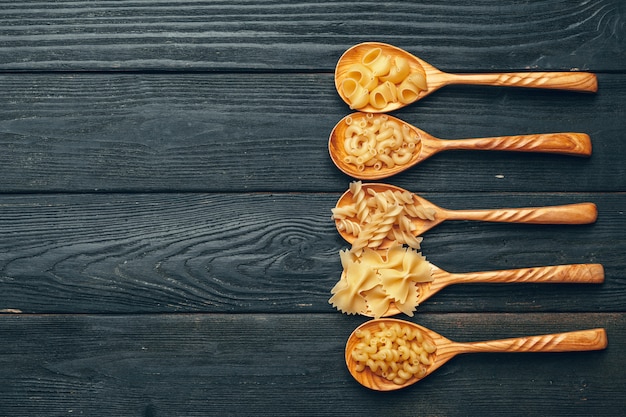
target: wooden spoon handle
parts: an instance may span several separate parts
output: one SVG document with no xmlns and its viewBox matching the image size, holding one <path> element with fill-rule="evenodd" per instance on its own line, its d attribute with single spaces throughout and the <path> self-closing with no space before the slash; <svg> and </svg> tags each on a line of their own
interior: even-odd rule
<svg viewBox="0 0 626 417">
<path fill-rule="evenodd" d="M 556 206 L 529 208 L 496 209 L 484 210 L 447 210 L 443 211 L 447 220 L 469 220 L 495 222 L 522 223 L 531 224 L 586 224 L 595 222 L 597 218 L 597 208 L 595 204 L 591 203 L 579 203 L 573 204 Z"/>
<path fill-rule="evenodd" d="M 585 92 L 596 92 L 598 87 L 597 82 L 597 78 L 595 74 L 586 72 L 575 72 L 522 72 L 500 73 L 462 74 L 449 74 L 448 84 L 454 83 L 484 85 L 507 86 L 565 90 Z"/>
<path fill-rule="evenodd" d="M 547 266 L 516 269 L 450 274 L 449 280 L 455 283 L 603 283 L 605 275 L 603 266 L 600 264 L 572 264 L 568 265 Z"/>
<path fill-rule="evenodd" d="M 554 133 L 510 136 L 449 140 L 444 140 L 440 146 L 445 149 L 484 150 L 507 151 L 534 152 L 553 153 L 580 156 L 590 156 L 592 151 L 591 141 L 589 135 L 582 133 Z"/>
<path fill-rule="evenodd" d="M 543 335 L 513 338 L 480 342 L 462 343 L 459 344 L 459 349 L 466 353 L 471 352 L 552 352 L 581 351 L 600 350 L 606 348 L 608 342 L 605 329 L 599 328 L 594 329 Z"/>
</svg>

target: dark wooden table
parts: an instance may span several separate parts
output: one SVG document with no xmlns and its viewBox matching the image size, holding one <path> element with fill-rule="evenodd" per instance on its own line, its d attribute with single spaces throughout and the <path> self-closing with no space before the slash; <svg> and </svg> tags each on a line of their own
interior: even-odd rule
<svg viewBox="0 0 626 417">
<path fill-rule="evenodd" d="M 348 2 L 216 1 L 17 1 L 1 0 L 0 5 L 0 405 L 0 416 L 191 416 L 226 415 L 623 416 L 626 396 L 626 237 L 626 103 L 626 2 L 618 0 Z M 607 277 L 602 285 L 459 285 L 446 289 L 420 307 L 413 320 L 460 342 L 605 327 L 610 341 L 605 351 L 573 353 L 484 353 L 459 356 L 414 387 L 383 394 L 363 388 L 350 377 L 342 353 L 349 333 L 367 317 L 342 315 L 327 304 L 331 289 L 341 274 L 338 251 L 348 247 L 336 231 L 329 212 L 352 179 L 337 171 L 327 154 L 327 139 L 333 125 L 350 111 L 334 91 L 333 72 L 337 59 L 348 47 L 363 41 L 382 41 L 402 47 L 449 72 L 586 70 L 598 73 L 598 94 L 493 87 L 451 86 L 393 114 L 443 139 L 568 131 L 589 133 L 594 144 L 591 158 L 498 152 L 449 151 L 386 181 L 419 193 L 441 206 L 454 209 L 556 205 L 587 201 L 596 202 L 600 215 L 596 224 L 580 226 L 514 225 L 450 221 L 425 234 L 422 249 L 429 261 L 451 272 L 463 272 L 575 263 L 602 263 Z"/>
</svg>

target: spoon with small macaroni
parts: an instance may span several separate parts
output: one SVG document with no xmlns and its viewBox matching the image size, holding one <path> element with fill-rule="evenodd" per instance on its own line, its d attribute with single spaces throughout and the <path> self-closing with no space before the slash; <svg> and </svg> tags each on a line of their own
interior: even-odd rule
<svg viewBox="0 0 626 417">
<path fill-rule="evenodd" d="M 364 183 L 361 188 L 368 197 L 372 193 L 382 193 L 387 191 L 405 193 L 409 193 L 414 203 L 432 214 L 432 220 L 415 217 L 410 218 L 412 226 L 411 234 L 418 236 L 446 220 L 459 220 L 533 224 L 587 224 L 595 222 L 597 218 L 597 208 L 595 204 L 588 202 L 554 206 L 523 208 L 512 208 L 457 210 L 444 209 L 417 195 L 399 187 L 388 184 L 376 183 Z M 338 232 L 348 243 L 353 243 L 358 238 L 342 226 L 343 221 L 335 216 L 335 221 Z M 336 204 L 336 210 L 354 205 L 352 192 L 348 190 L 341 196 Z M 394 241 L 385 237 L 377 248 L 382 249 L 389 247 Z M 358 223 L 357 217 L 345 219 Z"/>
<path fill-rule="evenodd" d="M 375 391 L 389 391 L 401 389 L 414 384 L 433 372 L 457 355 L 465 353 L 498 352 L 520 353 L 525 352 L 561 352 L 602 350 L 607 347 L 608 341 L 605 329 L 599 328 L 561 333 L 519 337 L 495 340 L 461 343 L 450 340 L 434 331 L 411 322 L 394 319 L 377 319 L 367 321 L 358 327 L 348 338 L 345 350 L 345 361 L 350 374 L 362 385 Z M 379 330 L 382 322 L 391 328 L 395 322 L 401 326 L 408 326 L 422 333 L 423 337 L 435 347 L 434 352 L 429 355 L 425 371 L 419 376 L 414 376 L 399 384 L 389 380 L 377 374 L 367 367 L 359 371 L 357 362 L 353 357 L 352 352 L 361 340 L 356 334 L 367 331 L 373 333 Z"/>
<path fill-rule="evenodd" d="M 331 131 L 328 147 L 331 160 L 344 173 L 355 178 L 367 180 L 377 180 L 392 176 L 408 169 L 442 151 L 449 150 L 480 150 L 538 152 L 587 157 L 591 155 L 592 147 L 590 137 L 583 133 L 553 133 L 464 139 L 444 140 L 437 138 L 418 128 L 390 115 L 357 112 L 349 115 L 340 120 Z"/>
<path fill-rule="evenodd" d="M 396 110 L 413 103 L 423 98 L 442 87 L 453 84 L 465 84 L 522 87 L 565 90 L 581 92 L 597 92 L 597 77 L 594 73 L 576 71 L 562 72 L 513 72 L 501 73 L 455 74 L 444 72 L 421 59 L 400 48 L 388 44 L 376 42 L 365 42 L 354 46 L 345 51 L 337 62 L 335 73 L 335 86 L 341 98 L 353 109 L 366 112 L 384 113 Z"/>
<path fill-rule="evenodd" d="M 430 262 L 432 281 L 415 283 L 418 289 L 417 305 L 422 303 L 443 289 L 454 284 L 512 283 L 539 283 L 556 284 L 560 283 L 571 284 L 600 284 L 604 282 L 604 267 L 600 264 L 573 264 L 501 270 L 461 273 L 449 273 Z M 402 313 L 392 301 L 387 310 L 381 317 L 389 317 Z M 363 316 L 375 317 L 371 310 L 363 312 Z M 367 291 L 362 294 L 367 299 Z"/>
</svg>

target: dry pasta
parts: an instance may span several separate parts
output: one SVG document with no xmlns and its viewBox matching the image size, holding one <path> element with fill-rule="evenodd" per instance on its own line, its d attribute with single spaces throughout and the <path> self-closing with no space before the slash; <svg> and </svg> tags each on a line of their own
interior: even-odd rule
<svg viewBox="0 0 626 417">
<path fill-rule="evenodd" d="M 360 181 L 355 181 L 350 184 L 349 190 L 352 196 L 352 203 L 332 209 L 332 218 L 338 222 L 339 229 L 347 232 L 355 237 L 351 251 L 358 255 L 365 248 L 377 249 L 386 238 L 406 245 L 419 250 L 421 238 L 414 235 L 414 226 L 411 219 L 434 220 L 435 213 L 433 209 L 425 207 L 414 200 L 411 193 L 387 190 L 383 192 L 377 192 L 371 189 L 364 190 Z M 358 223 L 360 227 L 355 227 L 349 222 Z"/>
<path fill-rule="evenodd" d="M 377 192 L 371 189 L 364 189 L 360 180 L 350 183 L 349 191 L 352 195 L 352 203 L 344 206 L 333 208 L 333 215 L 338 229 L 355 237 L 351 248 L 340 252 L 343 271 L 340 279 L 332 289 L 329 303 L 342 312 L 348 314 L 369 314 L 377 318 L 382 317 L 393 303 L 400 311 L 412 317 L 418 303 L 419 290 L 416 283 L 433 281 L 431 265 L 418 251 L 422 238 L 415 236 L 412 217 L 423 219 L 434 219 L 434 211 L 423 207 L 414 200 L 410 192 L 391 191 Z M 379 249 L 384 239 L 389 239 L 393 242 L 385 252 Z"/>
<path fill-rule="evenodd" d="M 362 56 L 361 61 L 353 64 L 346 70 L 340 83 L 340 87 L 343 94 L 347 99 L 351 109 L 365 108 L 368 104 L 379 110 L 384 108 L 391 103 L 399 103 L 407 104 L 415 101 L 420 92 L 427 89 L 425 70 L 416 64 L 412 69 L 407 58 L 400 56 L 386 54 L 380 47 L 373 47 Z"/>
<path fill-rule="evenodd" d="M 343 137 L 343 145 L 346 155 L 343 162 L 355 166 L 360 171 L 367 169 L 379 170 L 384 167 L 389 168 L 409 163 L 414 156 L 418 155 L 421 147 L 421 139 L 418 133 L 408 125 L 386 115 L 375 115 L 370 112 L 361 117 L 348 116 L 342 120 L 345 126 Z"/>
<path fill-rule="evenodd" d="M 353 252 L 348 250 L 341 251 L 340 255 L 343 271 L 340 279 L 331 291 L 332 295 L 328 302 L 345 314 L 365 314 L 369 312 L 377 318 L 382 316 L 388 309 L 392 302 L 397 305 L 400 311 L 412 316 L 417 306 L 418 290 L 416 283 L 433 281 L 431 265 L 420 252 L 396 243 L 389 248 L 382 254 L 378 251 L 367 248 L 363 249 L 358 256 Z"/>
<path fill-rule="evenodd" d="M 359 340 L 350 354 L 352 358 L 356 363 L 356 370 L 362 372 L 368 369 L 375 374 L 396 384 L 401 385 L 414 378 L 420 379 L 426 375 L 428 367 L 432 364 L 436 350 L 436 345 L 419 329 L 409 325 L 396 322 L 390 325 L 380 322 L 378 330 L 374 331 L 359 329 L 355 330 L 355 335 Z"/>
</svg>

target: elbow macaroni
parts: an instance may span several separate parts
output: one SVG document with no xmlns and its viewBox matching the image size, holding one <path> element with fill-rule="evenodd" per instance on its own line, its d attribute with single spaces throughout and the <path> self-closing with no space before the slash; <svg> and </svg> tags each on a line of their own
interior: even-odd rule
<svg viewBox="0 0 626 417">
<path fill-rule="evenodd" d="M 400 102 L 407 105 L 415 100 L 420 92 L 427 89 L 425 71 L 420 66 L 417 72 L 412 70 L 407 57 L 385 54 L 381 48 L 375 47 L 367 51 L 361 58 L 361 62 L 352 64 L 346 71 L 340 83 L 340 87 L 349 104 L 351 109 L 360 109 L 369 105 L 378 110 L 384 109 L 388 104 Z"/>
<path fill-rule="evenodd" d="M 432 364 L 436 350 L 436 345 L 420 330 L 412 326 L 395 322 L 389 326 L 385 323 L 380 323 L 378 331 L 372 332 L 367 330 L 357 329 L 355 335 L 360 340 L 352 351 L 351 356 L 356 363 L 356 371 L 362 372 L 368 369 L 372 372 L 398 385 L 402 385 L 413 378 L 421 379 L 426 375 L 428 367 Z"/>
<path fill-rule="evenodd" d="M 408 125 L 386 115 L 376 115 L 368 113 L 362 117 L 348 116 L 342 120 L 345 126 L 343 137 L 343 145 L 346 155 L 343 162 L 357 167 L 360 172 L 368 169 L 379 170 L 384 167 L 389 168 L 409 163 L 412 158 L 419 153 L 421 142 L 419 134 Z"/>
</svg>

